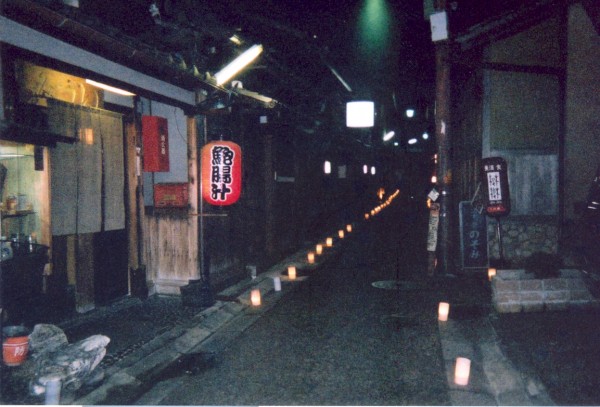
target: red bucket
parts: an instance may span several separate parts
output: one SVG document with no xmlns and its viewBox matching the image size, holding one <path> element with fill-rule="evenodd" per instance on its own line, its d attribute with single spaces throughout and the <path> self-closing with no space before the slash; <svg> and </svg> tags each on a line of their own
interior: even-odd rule
<svg viewBox="0 0 600 407">
<path fill-rule="evenodd" d="M 27 328 L 20 326 L 9 326 L 3 329 L 3 334 L 4 338 L 3 345 L 3 357 L 4 363 L 8 366 L 19 366 L 26 360 L 29 346 L 29 336 L 28 338 L 29 331 Z"/>
</svg>

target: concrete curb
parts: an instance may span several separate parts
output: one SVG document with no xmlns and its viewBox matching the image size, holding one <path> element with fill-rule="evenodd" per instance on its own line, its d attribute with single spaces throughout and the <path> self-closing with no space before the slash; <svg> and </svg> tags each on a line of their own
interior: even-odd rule
<svg viewBox="0 0 600 407">
<path fill-rule="evenodd" d="M 488 317 L 474 319 L 452 320 L 438 323 L 439 332 L 448 380 L 449 394 L 452 405 L 462 406 L 487 405 L 519 405 L 524 406 L 547 405 L 555 405 L 540 380 L 520 372 L 503 353 L 499 345 L 498 337 Z M 469 382 L 466 386 L 462 386 L 454 384 L 454 372 L 456 357 L 465 357 L 471 360 L 471 370 Z"/>
</svg>

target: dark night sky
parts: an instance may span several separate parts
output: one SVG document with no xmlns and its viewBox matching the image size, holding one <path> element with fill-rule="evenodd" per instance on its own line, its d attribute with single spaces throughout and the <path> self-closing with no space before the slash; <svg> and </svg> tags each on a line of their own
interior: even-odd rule
<svg viewBox="0 0 600 407">
<path fill-rule="evenodd" d="M 290 36 L 305 35 L 306 40 L 321 48 L 326 61 L 330 63 L 350 85 L 357 96 L 372 97 L 391 104 L 393 93 L 399 104 L 411 104 L 417 99 L 430 98 L 434 71 L 433 56 L 433 46 L 430 39 L 429 22 L 423 18 L 423 0 L 305 0 L 301 2 L 294 0 L 255 0 L 251 2 L 243 2 L 243 10 L 282 23 L 281 31 L 288 29 Z"/>
</svg>

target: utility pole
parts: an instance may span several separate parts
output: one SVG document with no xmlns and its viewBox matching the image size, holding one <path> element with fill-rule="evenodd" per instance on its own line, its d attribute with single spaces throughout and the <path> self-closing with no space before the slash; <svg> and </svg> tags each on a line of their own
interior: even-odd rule
<svg viewBox="0 0 600 407">
<path fill-rule="evenodd" d="M 448 274 L 454 271 L 452 255 L 454 255 L 452 233 L 454 211 L 452 205 L 452 180 L 453 182 L 451 159 L 452 146 L 451 109 L 451 51 L 452 47 L 449 32 L 445 0 L 439 0 L 436 5 L 436 13 L 430 17 L 432 36 L 435 46 L 436 72 L 436 94 L 435 115 L 437 150 L 437 166 L 436 170 L 438 186 L 440 195 L 438 202 L 440 206 L 437 245 L 437 271 L 441 274 Z"/>
</svg>

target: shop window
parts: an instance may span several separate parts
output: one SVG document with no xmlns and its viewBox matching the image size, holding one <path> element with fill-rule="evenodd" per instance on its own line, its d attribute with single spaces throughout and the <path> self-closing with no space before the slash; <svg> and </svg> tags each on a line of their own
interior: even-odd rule
<svg viewBox="0 0 600 407">
<path fill-rule="evenodd" d="M 0 197 L 2 213 L 2 240 L 17 239 L 21 241 L 31 240 L 36 241 L 46 240 L 47 233 L 41 229 L 44 223 L 42 217 L 48 207 L 48 196 L 47 173 L 44 169 L 43 160 L 40 156 L 38 148 L 32 145 L 0 140 Z"/>
</svg>

